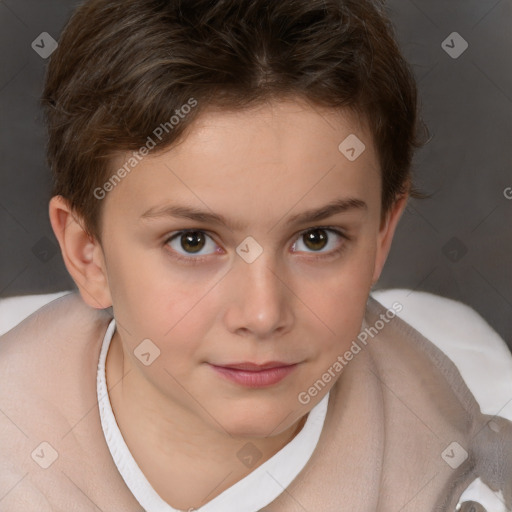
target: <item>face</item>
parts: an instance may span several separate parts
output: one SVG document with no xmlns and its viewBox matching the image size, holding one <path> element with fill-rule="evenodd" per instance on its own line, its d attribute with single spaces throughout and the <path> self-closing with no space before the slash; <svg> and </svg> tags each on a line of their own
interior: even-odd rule
<svg viewBox="0 0 512 512">
<path fill-rule="evenodd" d="M 336 380 L 332 381 L 306 405 L 298 399 L 347 350 L 359 332 L 369 291 L 381 268 L 387 252 L 380 208 L 381 181 L 377 157 L 368 129 L 352 114 L 315 109 L 298 101 L 282 101 L 244 112 L 204 111 L 183 142 L 164 153 L 146 156 L 103 200 L 102 242 L 105 271 L 125 359 L 153 389 L 163 410 L 183 410 L 213 429 L 243 436 L 263 436 L 280 433 L 297 421 L 325 396 Z M 218 368 L 245 362 L 261 364 L 273 361 L 294 367 L 251 378 L 251 374 Z M 351 133 L 365 144 L 365 150 L 352 162 L 338 147 Z M 151 354 L 161 353 L 150 365 L 143 365 L 134 352 L 144 339 Z"/>
</svg>

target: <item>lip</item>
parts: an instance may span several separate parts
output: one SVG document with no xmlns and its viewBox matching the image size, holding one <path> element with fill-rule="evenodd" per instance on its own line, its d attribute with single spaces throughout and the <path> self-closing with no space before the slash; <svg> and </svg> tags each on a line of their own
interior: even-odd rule
<svg viewBox="0 0 512 512">
<path fill-rule="evenodd" d="M 222 376 L 235 383 L 243 386 L 253 388 L 268 387 L 276 384 L 294 371 L 298 364 L 289 364 L 277 362 L 270 362 L 260 365 L 253 363 L 238 363 L 227 366 L 219 366 L 211 364 L 209 365 Z"/>
<path fill-rule="evenodd" d="M 292 364 L 284 362 L 278 361 L 268 361 L 270 362 L 260 364 L 256 363 L 248 362 L 244 362 L 228 364 L 220 365 L 214 365 L 220 367 L 234 369 L 239 370 L 254 371 L 258 371 L 281 367 L 291 366 Z"/>
</svg>

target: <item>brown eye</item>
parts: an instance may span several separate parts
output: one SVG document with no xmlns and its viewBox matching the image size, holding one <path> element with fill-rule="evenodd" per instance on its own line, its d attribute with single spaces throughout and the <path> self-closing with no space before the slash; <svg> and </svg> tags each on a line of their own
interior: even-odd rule
<svg viewBox="0 0 512 512">
<path fill-rule="evenodd" d="M 180 238 L 181 247 L 188 252 L 195 253 L 199 252 L 205 245 L 206 239 L 203 233 L 199 231 L 183 233 Z"/>
<path fill-rule="evenodd" d="M 306 246 L 310 249 L 314 251 L 318 251 L 324 248 L 328 242 L 328 236 L 325 230 L 321 229 L 314 229 L 303 234 L 303 239 Z"/>
<path fill-rule="evenodd" d="M 199 260 L 198 256 L 206 256 L 212 254 L 214 254 L 217 246 L 211 237 L 203 231 L 196 230 L 178 232 L 171 236 L 165 243 L 177 254 L 184 256 L 194 255 L 192 259 Z"/>
<path fill-rule="evenodd" d="M 334 254 L 339 249 L 343 248 L 348 239 L 348 237 L 338 230 L 332 228 L 316 227 L 302 232 L 293 245 L 292 252 L 303 252 L 312 254 L 316 252 L 326 256 Z"/>
</svg>

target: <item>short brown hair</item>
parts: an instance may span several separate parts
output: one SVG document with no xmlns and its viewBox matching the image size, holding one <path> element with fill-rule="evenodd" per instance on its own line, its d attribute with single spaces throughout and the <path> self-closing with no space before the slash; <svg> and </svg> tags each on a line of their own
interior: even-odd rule
<svg viewBox="0 0 512 512">
<path fill-rule="evenodd" d="M 410 185 L 411 163 L 414 149 L 422 144 L 418 141 L 417 90 L 413 74 L 399 51 L 391 24 L 380 1 L 362 0 L 88 0 L 77 8 L 61 35 L 58 47 L 51 57 L 42 98 L 49 135 L 47 155 L 54 179 L 53 194 L 65 196 L 83 220 L 89 233 L 99 238 L 101 203 L 92 192 L 109 178 L 112 156 L 138 149 L 146 143 L 150 134 L 193 98 L 197 106 L 162 135 L 158 149 L 168 149 L 181 135 L 206 106 L 215 106 L 228 109 L 243 109 L 273 98 L 299 96 L 319 106 L 336 109 L 349 108 L 362 114 L 370 127 L 379 157 L 382 175 L 382 212 L 386 212 L 400 194 L 412 190 Z"/>
</svg>

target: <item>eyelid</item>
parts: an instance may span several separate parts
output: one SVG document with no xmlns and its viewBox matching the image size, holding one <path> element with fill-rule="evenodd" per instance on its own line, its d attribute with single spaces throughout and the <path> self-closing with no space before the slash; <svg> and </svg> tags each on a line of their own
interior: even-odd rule
<svg viewBox="0 0 512 512">
<path fill-rule="evenodd" d="M 314 252 L 316 251 L 306 252 L 313 258 L 326 258 L 333 257 L 339 254 L 341 250 L 343 250 L 347 241 L 348 243 L 351 239 L 343 229 L 339 227 L 335 226 L 313 226 L 301 231 L 296 235 L 294 237 L 295 243 L 294 241 L 293 245 L 306 233 L 317 230 L 321 230 L 331 232 L 335 234 L 345 241 L 338 246 L 338 247 L 327 252 Z M 304 252 L 302 251 L 293 251 L 296 252 Z"/>
<path fill-rule="evenodd" d="M 313 226 L 302 230 L 296 235 L 299 236 L 311 231 L 318 230 L 332 231 L 341 236 L 348 238 L 348 236 L 344 229 L 338 226 L 320 225 L 316 226 Z"/>
<path fill-rule="evenodd" d="M 177 231 L 174 231 L 164 237 L 164 245 L 168 246 L 171 241 L 187 233 L 203 233 L 206 237 L 210 238 L 217 248 L 221 246 L 216 242 L 214 235 L 207 230 L 198 228 L 189 228 L 185 229 L 181 229 Z M 210 254 L 199 256 L 185 256 L 171 249 L 173 253 L 177 259 L 190 260 L 202 260 L 216 253 L 215 252 Z"/>
<path fill-rule="evenodd" d="M 351 239 L 343 229 L 337 226 L 328 226 L 318 225 L 304 229 L 293 235 L 293 246 L 299 238 L 306 233 L 316 230 L 321 230 L 333 232 L 347 242 L 351 240 Z M 215 241 L 215 237 L 207 230 L 200 228 L 187 228 L 170 233 L 164 237 L 164 245 L 168 245 L 170 241 L 174 240 L 177 237 L 186 233 L 195 232 L 203 233 L 213 241 L 218 248 L 219 244 Z M 180 261 L 193 264 L 202 262 L 206 260 L 215 253 L 213 253 L 201 256 L 185 256 L 171 249 L 169 250 L 173 252 L 172 257 Z M 329 258 L 330 256 L 334 257 L 342 251 L 346 243 L 342 243 L 341 246 L 328 252 L 308 252 L 312 258 Z M 302 251 L 293 251 L 296 252 L 304 252 Z"/>
<path fill-rule="evenodd" d="M 164 242 L 167 243 L 178 236 L 184 234 L 192 232 L 200 232 L 205 234 L 211 238 L 214 239 L 214 237 L 209 231 L 202 228 L 187 228 L 185 229 L 177 230 L 165 235 L 164 238 Z"/>
</svg>

